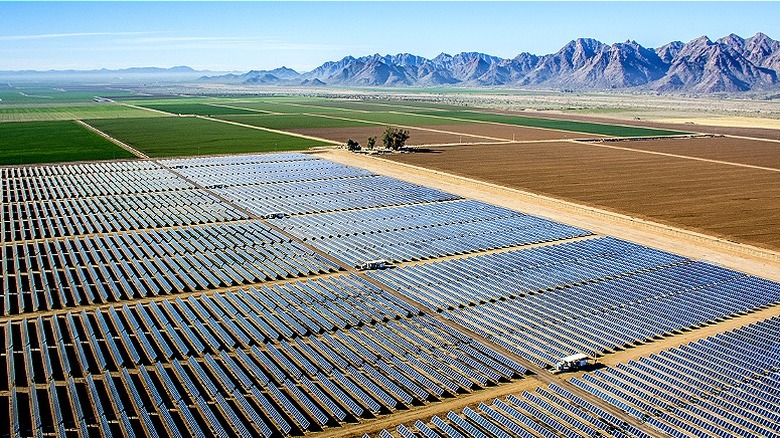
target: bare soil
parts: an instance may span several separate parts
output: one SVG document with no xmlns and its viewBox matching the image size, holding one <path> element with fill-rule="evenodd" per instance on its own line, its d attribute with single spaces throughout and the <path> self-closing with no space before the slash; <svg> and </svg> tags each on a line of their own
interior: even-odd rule
<svg viewBox="0 0 780 438">
<path fill-rule="evenodd" d="M 345 142 L 349 139 L 353 139 L 365 147 L 368 137 L 373 136 L 377 137 L 378 146 L 381 146 L 381 138 L 386 126 L 378 126 L 356 127 L 324 128 L 301 129 L 289 130 L 292 132 L 309 136 L 340 142 Z M 441 132 L 447 130 L 440 127 L 436 127 L 429 130 L 417 129 L 407 129 L 410 133 L 410 137 L 406 144 L 413 145 L 456 144 L 461 143 L 486 142 L 492 141 L 490 139 L 473 136 L 460 135 L 453 133 Z"/>
<path fill-rule="evenodd" d="M 472 123 L 468 124 L 439 125 L 431 127 L 436 129 L 467 134 L 482 135 L 494 138 L 519 141 L 546 140 L 584 138 L 595 138 L 602 137 L 597 135 L 576 133 L 561 131 L 513 126 L 496 124 L 480 123 Z"/>
<path fill-rule="evenodd" d="M 743 164 L 780 169 L 780 142 L 766 141 L 727 137 L 716 137 L 714 138 L 670 139 L 643 141 L 629 141 L 610 143 L 616 146 L 641 150 L 666 153 Z"/>
<path fill-rule="evenodd" d="M 588 205 L 774 250 L 780 250 L 780 172 L 607 148 L 571 142 L 550 142 L 546 143 L 490 146 L 476 145 L 434 149 L 429 153 L 393 155 L 389 159 L 408 164 L 429 168 Z"/>
<path fill-rule="evenodd" d="M 682 123 L 668 123 L 643 120 L 630 120 L 597 116 L 573 114 L 569 113 L 539 112 L 535 112 L 535 116 L 554 119 L 575 120 L 634 126 L 665 129 L 689 132 L 716 134 L 750 137 L 763 139 L 780 140 L 780 130 L 776 129 L 753 127 L 717 126 Z M 502 111 L 507 113 L 514 114 L 529 115 L 526 113 L 515 111 Z"/>
</svg>

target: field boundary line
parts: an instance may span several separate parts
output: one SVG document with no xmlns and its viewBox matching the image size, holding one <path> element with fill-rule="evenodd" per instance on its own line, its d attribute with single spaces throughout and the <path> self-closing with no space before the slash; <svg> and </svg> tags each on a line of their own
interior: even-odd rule
<svg viewBox="0 0 780 438">
<path fill-rule="evenodd" d="M 486 187 L 523 198 L 520 202 L 530 202 L 529 208 L 536 205 L 546 208 L 551 208 L 556 212 L 567 211 L 580 216 L 585 215 L 591 219 L 607 219 L 620 228 L 628 226 L 638 227 L 646 231 L 659 232 L 665 236 L 673 238 L 678 237 L 692 242 L 696 242 L 735 252 L 741 254 L 736 256 L 745 261 L 744 257 L 755 257 L 765 264 L 777 265 L 780 260 L 780 252 L 731 241 L 713 236 L 664 224 L 565 200 L 449 173 L 372 156 L 359 157 L 345 151 L 330 151 L 321 152 L 334 161 L 370 170 L 374 172 L 425 185 L 458 194 L 452 187 L 442 188 L 442 184 L 453 185 L 467 189 L 466 184 L 479 187 Z M 415 175 L 398 172 L 403 169 L 411 169 L 438 179 L 442 183 L 432 186 L 430 182 L 421 183 Z M 755 275 L 771 278 L 780 282 L 780 269 L 773 272 L 760 271 L 756 268 L 749 269 L 744 267 L 735 269 L 745 272 L 753 271 Z M 705 257 L 712 257 L 713 252 L 723 256 L 723 253 L 712 248 L 707 248 Z M 379 165 L 372 165 L 363 160 L 375 160 Z M 566 223 L 572 219 L 551 218 Z M 598 231 L 599 234 L 612 235 L 617 233 Z M 701 255 L 689 256 L 695 259 L 700 259 Z M 461 196 L 473 199 L 475 197 L 461 194 Z M 685 246 L 685 242 L 679 241 L 675 243 Z M 650 246 L 657 246 L 659 242 L 653 242 Z M 397 165 L 394 172 L 391 165 Z M 680 249 L 672 251 L 680 253 Z"/>
<path fill-rule="evenodd" d="M 490 108 L 484 108 L 486 111 L 476 111 L 472 109 L 464 110 L 467 112 L 482 114 L 505 115 L 512 115 L 520 117 L 534 118 L 551 121 L 566 121 L 592 124 L 606 126 L 615 126 L 627 128 L 642 128 L 647 130 L 664 131 L 662 130 L 670 131 L 674 131 L 673 129 L 657 128 L 639 125 L 639 126 L 622 123 L 625 120 L 615 119 L 618 123 L 607 123 L 596 121 L 591 121 L 587 122 L 582 120 L 548 117 L 543 116 L 539 117 L 517 114 L 513 112 L 502 113 Z M 689 133 L 686 131 L 678 131 L 683 135 Z M 689 132 L 692 134 L 698 134 L 698 132 Z M 551 129 L 549 128 L 538 128 L 541 129 Z"/>
<path fill-rule="evenodd" d="M 128 107 L 138 109 L 165 115 L 166 116 L 176 116 L 176 114 L 174 114 L 159 110 L 132 104 L 111 100 L 111 102 L 117 103 L 117 104 Z"/>
<path fill-rule="evenodd" d="M 578 131 L 565 130 L 541 127 L 522 125 L 491 121 L 466 119 L 449 116 L 444 116 L 425 114 L 419 114 L 400 111 L 387 111 L 390 113 L 401 115 L 407 115 L 431 117 L 446 120 L 450 120 L 462 122 L 486 124 L 519 128 L 532 129 L 536 129 L 553 132 L 562 133 L 568 133 L 579 134 L 587 136 L 593 136 L 597 138 L 611 138 L 609 136 Z M 506 115 L 508 114 L 492 113 L 485 113 L 477 111 L 464 111 L 476 114 L 501 115 Z M 526 116 L 524 117 L 533 118 Z"/>
<path fill-rule="evenodd" d="M 221 107 L 231 109 L 241 110 L 253 112 L 260 114 L 269 115 L 285 115 L 284 113 L 280 113 L 267 111 L 258 109 L 237 106 L 219 103 L 202 103 L 205 105 L 217 107 Z M 239 113 L 235 115 L 240 115 Z"/>
<path fill-rule="evenodd" d="M 598 142 L 587 142 L 572 140 L 571 142 L 578 144 L 626 151 L 650 154 L 683 159 L 706 162 L 724 165 L 728 165 L 767 171 L 780 172 L 780 169 L 747 164 L 743 163 L 738 163 L 692 156 L 675 154 L 663 152 L 646 150 L 610 145 Z"/>
<path fill-rule="evenodd" d="M 82 120 L 76 120 L 76 122 L 84 127 L 89 130 L 96 133 L 102 137 L 117 145 L 140 158 L 145 159 L 149 159 L 150 157 L 138 150 L 121 141 L 98 129 L 90 125 Z"/>
<path fill-rule="evenodd" d="M 511 140 L 486 136 L 482 135 L 461 133 L 453 131 L 440 130 L 433 128 L 419 127 L 406 125 L 396 124 L 359 119 L 312 113 L 302 113 L 300 114 L 318 117 L 339 120 L 358 122 L 380 126 L 392 126 L 405 129 L 410 129 L 426 131 L 452 135 L 463 136 L 485 139 L 502 143 L 511 142 Z M 471 143 L 462 143 L 465 144 L 473 144 Z"/>
<path fill-rule="evenodd" d="M 311 108 L 329 110 L 333 110 L 347 112 L 356 112 L 368 114 L 374 113 L 376 111 L 366 110 L 356 109 L 356 110 L 338 107 L 331 107 L 319 105 L 289 102 L 284 102 L 285 105 L 295 106 L 305 108 Z"/>
<path fill-rule="evenodd" d="M 387 113 L 400 115 L 422 117 L 427 117 L 464 122 L 473 122 L 487 124 L 491 124 L 514 127 L 519 127 L 529 129 L 538 129 L 555 132 L 565 132 L 602 137 L 610 137 L 605 135 L 588 133 L 579 131 L 563 130 L 550 128 L 510 124 L 501 122 L 497 122 L 459 118 L 450 116 L 443 116 L 401 111 L 388 110 Z M 320 105 L 293 103 L 288 103 L 289 105 L 303 107 L 324 109 L 331 110 L 335 109 L 345 111 L 359 112 L 368 114 L 375 113 L 377 111 L 363 110 L 353 110 L 341 108 L 318 106 Z M 491 112 L 487 109 L 485 111 L 463 110 L 466 112 L 477 114 L 512 116 L 512 114 L 506 114 Z M 557 120 L 555 119 L 549 119 L 542 117 L 537 117 L 517 115 L 517 117 L 536 118 L 546 120 Z M 603 123 L 592 122 L 593 124 L 611 126 Z M 631 127 L 627 125 L 614 125 L 616 126 Z M 394 125 L 400 127 L 409 128 L 399 125 Z M 654 128 L 643 128 L 646 129 L 656 129 Z M 583 124 L 588 122 L 579 122 Z"/>
<path fill-rule="evenodd" d="M 451 131 L 437 130 L 437 129 L 395 124 L 380 122 L 330 115 L 305 112 L 301 114 L 350 121 L 354 121 L 385 126 L 394 126 L 406 129 L 415 129 L 441 133 L 482 138 L 498 141 L 508 141 L 504 139 L 474 134 L 468 134 Z M 596 134 L 591 134 L 574 131 L 563 131 L 550 128 L 541 128 L 495 122 L 464 119 L 446 116 L 439 116 L 409 112 L 388 110 L 387 113 L 399 115 L 419 117 L 430 117 L 445 120 L 450 120 L 462 122 L 473 122 L 485 124 L 492 124 L 502 126 L 536 129 L 540 129 L 553 132 L 569 132 L 587 135 L 596 135 L 600 137 L 607 137 Z M 379 112 L 366 110 L 355 110 L 333 107 L 325 107 L 316 105 L 295 103 L 286 103 L 292 106 L 296 106 L 304 108 L 334 110 L 334 109 L 346 112 L 355 112 L 367 114 L 374 114 Z"/>
<path fill-rule="evenodd" d="M 268 132 L 311 140 L 326 143 L 333 145 L 341 145 L 341 143 L 312 136 L 274 129 L 251 125 L 212 117 L 207 117 L 198 115 L 194 115 L 195 118 L 212 121 L 220 123 L 224 123 L 242 127 L 264 131 Z"/>
<path fill-rule="evenodd" d="M 731 138 L 748 140 L 759 141 L 763 141 L 775 143 L 780 143 L 780 140 L 774 139 L 769 139 L 753 137 L 743 136 L 724 134 L 724 137 Z"/>
</svg>

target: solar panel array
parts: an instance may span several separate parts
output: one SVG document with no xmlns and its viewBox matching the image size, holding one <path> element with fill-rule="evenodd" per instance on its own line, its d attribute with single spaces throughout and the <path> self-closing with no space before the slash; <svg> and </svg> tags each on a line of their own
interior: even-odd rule
<svg viewBox="0 0 780 438">
<path fill-rule="evenodd" d="M 437 322 L 352 275 L 324 279 L 282 283 L 271 286 L 121 305 L 5 323 L 0 333 L 6 354 L 0 356 L 0 368 L 9 371 L 0 382 L 0 393 L 9 394 L 18 405 L 31 404 L 33 415 L 30 419 L 18 409 L 7 419 L 14 433 L 42 429 L 57 433 L 76 428 L 87 436 L 127 434 L 182 436 L 209 430 L 216 435 L 236 434 L 247 436 L 249 429 L 267 437 L 275 430 L 285 434 L 317 429 L 351 419 L 376 415 L 521 376 L 526 370 L 497 352 L 462 335 L 451 335 Z"/>
<path fill-rule="evenodd" d="M 3 274 L 0 283 L 3 316 L 43 310 L 65 309 L 73 306 L 106 303 L 162 295 L 260 282 L 339 270 L 338 265 L 257 221 L 250 221 L 192 227 L 166 228 L 51 240 L 3 244 Z"/>
<path fill-rule="evenodd" d="M 669 436 L 682 438 L 722 436 L 733 437 L 777 437 L 780 417 L 777 407 L 780 400 L 780 317 L 774 317 L 737 329 L 584 375 L 570 380 L 573 384 Z M 551 385 L 517 395 L 510 395 L 504 400 L 497 399 L 490 405 L 483 403 L 475 410 L 466 407 L 460 414 L 451 411 L 442 417 L 435 416 L 429 421 L 418 420 L 413 426 L 399 425 L 392 433 L 384 430 L 379 437 L 535 437 L 628 436 L 645 437 L 649 435 L 558 385 Z"/>
<path fill-rule="evenodd" d="M 338 272 L 339 265 L 224 202 L 221 195 L 257 215 L 272 209 L 300 213 L 449 201 L 459 197 L 300 154 L 169 161 L 162 166 L 149 162 L 2 169 L 9 183 L 4 188 L 2 306 L 6 321 L 2 326 L 0 367 L 4 370 L 0 396 L 13 407 L 7 418 L 11 434 L 152 435 L 249 435 L 297 434 L 437 400 L 521 377 L 526 369 L 493 349 L 450 330 L 413 307 L 354 276 L 330 276 L 308 281 L 278 282 L 285 279 Z M 258 208 L 249 193 L 272 200 Z M 335 191 L 345 181 L 342 198 L 334 208 Z M 223 290 L 228 287 L 252 284 L 252 288 Z M 81 188 L 93 179 L 97 185 Z"/>
<path fill-rule="evenodd" d="M 143 436 L 285 436 L 313 432 L 437 402 L 523 378 L 527 371 L 520 358 L 545 367 L 570 352 L 601 354 L 779 301 L 780 284 L 609 237 L 596 237 L 589 231 L 375 174 L 305 154 L 268 154 L 184 159 L 2 168 L 2 276 L 0 280 L 0 402 L 11 405 L 2 435 Z M 552 385 L 395 431 L 402 436 L 549 436 L 573 436 L 568 430 L 617 436 L 644 436 L 641 432 L 561 386 Z M 646 400 L 632 412 L 650 417 L 660 431 L 704 414 L 683 412 L 667 418 Z M 362 276 L 343 269 L 373 259 L 415 263 Z M 612 369 L 592 376 L 611 382 Z M 258 219 L 279 211 L 286 217 Z M 470 338 L 468 329 L 488 342 Z"/>
<path fill-rule="evenodd" d="M 780 284 L 702 262 L 694 262 L 675 255 L 611 238 L 599 238 L 543 247 L 429 263 L 369 273 L 375 278 L 459 324 L 541 366 L 552 366 L 559 358 L 578 353 L 597 355 L 652 340 L 657 337 L 717 320 L 732 315 L 780 302 Z"/>
</svg>

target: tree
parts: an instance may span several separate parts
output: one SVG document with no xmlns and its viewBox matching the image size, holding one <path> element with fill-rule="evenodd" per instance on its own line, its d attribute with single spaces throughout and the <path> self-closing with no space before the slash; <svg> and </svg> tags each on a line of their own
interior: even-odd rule
<svg viewBox="0 0 780 438">
<path fill-rule="evenodd" d="M 390 127 L 387 127 L 382 136 L 382 142 L 384 146 L 385 149 L 392 149 L 393 144 L 393 140 L 395 129 Z"/>
<path fill-rule="evenodd" d="M 410 135 L 408 130 L 403 130 L 396 128 L 388 127 L 383 134 L 382 140 L 384 145 L 386 149 L 399 150 L 405 146 L 405 142 L 409 139 Z"/>
<path fill-rule="evenodd" d="M 409 130 L 396 130 L 394 137 L 393 146 L 393 150 L 399 150 L 405 147 L 405 142 L 409 139 L 410 135 Z"/>
<path fill-rule="evenodd" d="M 376 142 L 376 136 L 372 136 L 368 138 L 367 142 L 367 146 L 366 146 L 368 150 L 372 150 L 375 148 Z"/>
<path fill-rule="evenodd" d="M 361 147 L 359 143 L 351 139 L 348 139 L 346 143 L 347 147 L 349 151 L 353 152 L 361 150 Z"/>
</svg>

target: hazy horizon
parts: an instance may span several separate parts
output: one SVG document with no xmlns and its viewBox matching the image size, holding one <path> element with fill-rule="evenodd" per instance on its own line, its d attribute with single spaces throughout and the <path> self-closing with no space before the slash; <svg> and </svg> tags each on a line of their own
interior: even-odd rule
<svg viewBox="0 0 780 438">
<path fill-rule="evenodd" d="M 199 70 L 242 71 L 286 66 L 299 71 L 309 71 L 325 62 L 353 55 L 410 53 L 431 58 L 443 52 L 452 54 L 467 51 L 477 51 L 508 58 L 525 51 L 540 55 L 557 51 L 570 40 L 580 37 L 594 38 L 609 44 L 631 39 L 646 47 L 656 47 L 675 40 L 688 41 L 703 35 L 715 39 L 734 33 L 747 38 L 760 31 L 775 39 L 776 17 L 780 16 L 780 2 L 470 2 L 265 2 L 233 3 L 141 2 L 34 3 L 12 2 L 3 4 L 4 27 L 0 32 L 0 70 L 43 70 L 189 66 Z"/>
</svg>

